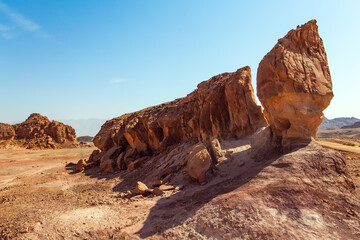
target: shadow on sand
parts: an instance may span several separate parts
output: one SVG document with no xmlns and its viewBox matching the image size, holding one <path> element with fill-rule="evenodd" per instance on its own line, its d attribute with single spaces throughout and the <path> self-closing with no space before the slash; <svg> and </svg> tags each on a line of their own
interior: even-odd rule
<svg viewBox="0 0 360 240">
<path fill-rule="evenodd" d="M 160 234 L 169 229 L 183 224 L 187 219 L 192 217 L 201 207 L 217 196 L 231 192 L 247 183 L 266 167 L 281 156 L 278 156 L 268 160 L 259 162 L 253 162 L 250 158 L 243 168 L 240 164 L 231 160 L 231 164 L 235 164 L 234 166 L 230 166 L 233 172 L 239 171 L 237 173 L 227 177 L 216 177 L 206 184 L 202 185 L 195 183 L 185 187 L 183 190 L 167 198 L 161 198 L 151 210 L 142 228 L 137 233 L 142 238 L 146 238 L 156 234 Z M 238 152 L 236 158 L 242 159 L 240 155 L 246 155 L 250 149 L 239 153 Z M 229 164 L 226 160 L 217 167 L 220 169 L 222 168 L 221 164 Z M 250 164 L 251 160 L 253 164 Z"/>
</svg>

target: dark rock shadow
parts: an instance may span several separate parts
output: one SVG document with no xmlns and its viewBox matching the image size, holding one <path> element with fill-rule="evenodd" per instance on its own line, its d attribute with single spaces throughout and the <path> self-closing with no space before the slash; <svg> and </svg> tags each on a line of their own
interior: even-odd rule
<svg viewBox="0 0 360 240">
<path fill-rule="evenodd" d="M 75 174 L 77 173 L 76 168 L 76 164 L 74 163 L 69 163 L 65 165 L 65 169 L 68 171 L 72 171 L 70 172 L 68 173 L 70 174 Z"/>
<path fill-rule="evenodd" d="M 217 196 L 231 192 L 247 183 L 266 167 L 270 165 L 274 161 L 280 157 L 280 154 L 270 159 L 255 163 L 253 159 L 246 161 L 244 166 L 235 161 L 230 163 L 239 168 L 239 173 L 223 178 L 218 176 L 206 184 L 204 185 L 193 183 L 187 186 L 181 191 L 167 198 L 161 198 L 151 210 L 142 228 L 137 233 L 142 238 L 146 238 L 156 234 L 160 234 L 169 229 L 183 224 L 187 219 L 192 217 L 200 208 Z M 244 155 L 249 154 L 250 149 L 236 154 Z M 217 167 L 222 168 L 221 164 L 229 164 L 226 160 Z"/>
</svg>

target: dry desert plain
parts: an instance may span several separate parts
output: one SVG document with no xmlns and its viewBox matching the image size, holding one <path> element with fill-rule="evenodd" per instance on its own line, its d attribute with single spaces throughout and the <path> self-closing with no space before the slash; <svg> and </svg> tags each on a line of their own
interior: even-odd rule
<svg viewBox="0 0 360 240">
<path fill-rule="evenodd" d="M 174 221 L 174 228 L 179 236 L 199 238 L 196 233 L 187 232 L 185 235 L 186 225 L 176 231 L 176 225 L 180 225 L 171 217 L 184 216 L 178 212 L 192 212 L 197 210 L 185 204 L 181 208 L 177 202 L 178 209 L 174 209 L 172 205 L 168 205 L 166 201 L 170 201 L 182 192 L 185 196 L 192 192 L 194 188 L 199 188 L 198 184 L 191 185 L 184 189 L 176 189 L 166 192 L 161 196 L 150 195 L 146 197 L 138 195 L 129 199 L 120 197 L 120 191 L 126 188 L 134 190 L 134 186 L 121 186 L 123 172 L 109 173 L 99 172 L 99 166 L 79 173 L 75 172 L 75 163 L 82 158 L 87 158 L 95 148 L 89 147 L 81 148 L 50 150 L 8 150 L 4 149 L 0 151 L 0 239 L 107 239 L 128 239 L 149 237 L 153 238 L 172 237 L 171 233 L 155 234 L 146 234 L 146 223 L 154 208 L 160 203 L 164 205 L 159 211 L 159 219 L 153 219 L 160 224 L 164 221 Z M 339 143 L 345 139 L 338 135 L 336 139 L 321 139 L 317 141 L 325 147 L 337 149 L 345 156 L 347 167 L 356 186 L 356 195 L 359 196 L 360 178 L 360 163 L 359 140 L 352 139 L 356 146 L 349 146 Z M 219 172 L 214 182 L 228 181 L 234 178 L 241 169 L 247 169 L 246 165 L 254 165 L 246 160 L 246 150 L 250 147 L 245 139 L 241 142 L 234 143 L 230 141 L 222 143 L 223 151 L 230 150 L 237 156 L 231 162 L 236 161 L 240 164 L 225 164 L 219 167 Z M 205 186 L 209 191 L 200 191 L 204 196 L 194 195 L 199 200 L 207 201 L 223 193 L 209 190 L 214 187 L 214 183 Z M 350 208 L 348 214 L 352 214 Z"/>
</svg>

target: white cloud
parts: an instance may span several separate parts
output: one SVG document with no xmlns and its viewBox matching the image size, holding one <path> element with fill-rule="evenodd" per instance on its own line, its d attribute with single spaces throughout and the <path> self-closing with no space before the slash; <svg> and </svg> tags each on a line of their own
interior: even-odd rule
<svg viewBox="0 0 360 240">
<path fill-rule="evenodd" d="M 0 3 L 0 12 L 4 13 L 17 27 L 25 31 L 32 32 L 39 34 L 39 36 L 47 38 L 48 36 L 47 34 L 42 32 L 41 30 L 41 26 L 31 20 L 20 14 L 15 11 L 6 5 L 2 3 Z M 0 31 L 2 31 L 7 32 L 0 35 L 4 37 L 5 38 L 10 39 L 16 36 L 18 34 L 13 33 L 11 28 L 5 25 L 0 25 Z"/>
<path fill-rule="evenodd" d="M 5 25 L 1 24 L 0 25 L 0 31 L 2 32 L 6 31 L 10 31 L 11 29 L 11 28 Z"/>
<path fill-rule="evenodd" d="M 14 39 L 12 38 L 16 37 L 17 34 L 10 32 L 4 32 L 0 34 L 3 38 L 8 39 Z"/>
<path fill-rule="evenodd" d="M 111 80 L 111 83 L 122 83 L 127 81 L 125 79 L 115 78 Z"/>
</svg>

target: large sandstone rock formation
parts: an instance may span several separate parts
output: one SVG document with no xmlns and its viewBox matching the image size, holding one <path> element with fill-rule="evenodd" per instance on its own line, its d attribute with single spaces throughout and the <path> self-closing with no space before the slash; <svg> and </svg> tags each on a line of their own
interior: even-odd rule
<svg viewBox="0 0 360 240">
<path fill-rule="evenodd" d="M 323 111 L 329 104 L 333 96 L 331 78 L 326 55 L 323 43 L 318 33 L 318 28 L 316 24 L 316 20 L 312 20 L 296 29 L 289 32 L 284 38 L 280 39 L 273 49 L 260 62 L 257 74 L 257 94 L 264 108 L 265 115 L 277 140 L 282 142 L 283 147 L 287 148 L 291 148 L 291 144 L 301 141 L 308 141 L 316 135 L 317 128 L 321 123 L 324 117 Z"/>
<path fill-rule="evenodd" d="M 48 118 L 37 113 L 32 113 L 25 122 L 18 124 L 12 125 L 4 124 L 0 123 L 0 147 L 18 147 L 32 149 L 61 148 L 68 147 L 78 147 L 79 145 L 76 138 L 75 130 L 70 126 L 64 124 L 57 121 L 50 121 Z"/>
<path fill-rule="evenodd" d="M 249 67 L 244 67 L 233 73 L 223 73 L 199 84 L 197 89 L 185 97 L 166 103 L 139 111 L 134 113 L 126 114 L 108 121 L 103 125 L 100 131 L 95 137 L 93 141 L 96 146 L 103 151 L 114 151 L 111 157 L 114 164 L 116 159 L 122 152 L 126 153 L 120 157 L 124 160 L 118 161 L 118 165 L 121 165 L 121 161 L 125 162 L 127 166 L 137 158 L 147 155 L 157 154 L 166 150 L 169 146 L 192 139 L 202 142 L 211 142 L 213 136 L 220 139 L 239 138 L 254 133 L 259 127 L 267 125 L 260 106 L 256 105 L 256 102 L 251 83 L 251 75 Z"/>
</svg>

